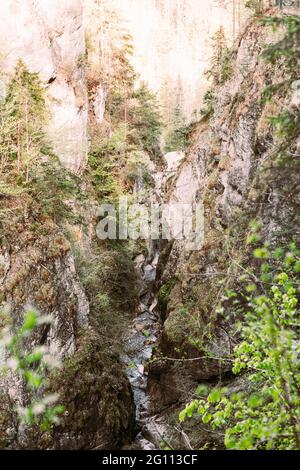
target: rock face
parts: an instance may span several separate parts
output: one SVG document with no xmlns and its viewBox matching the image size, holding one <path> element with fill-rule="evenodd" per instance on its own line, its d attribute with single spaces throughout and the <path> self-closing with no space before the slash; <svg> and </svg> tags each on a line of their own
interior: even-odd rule
<svg viewBox="0 0 300 470">
<path fill-rule="evenodd" d="M 85 44 L 83 22 L 82 2 L 78 0 L 2 0 L 1 9 L 3 21 L 1 27 L 0 50 L 1 69 L 8 73 L 12 72 L 18 60 L 22 59 L 32 72 L 38 72 L 47 90 L 49 114 L 49 121 L 48 134 L 54 150 L 66 168 L 78 174 L 84 169 L 88 146 L 87 128 L 88 112 L 88 102 L 84 71 Z"/>
<path fill-rule="evenodd" d="M 3 0 L 1 4 L 2 17 L 6 20 L 1 24 L 0 53 L 1 68 L 6 74 L 12 72 L 18 60 L 22 59 L 32 72 L 38 72 L 47 89 L 49 114 L 48 134 L 54 150 L 66 168 L 76 173 L 81 173 L 85 165 L 88 147 L 88 102 L 85 65 L 87 44 L 85 38 L 86 31 L 91 32 L 94 52 L 89 50 L 90 56 L 97 54 L 96 62 L 100 63 L 98 50 L 101 37 L 101 21 L 111 21 L 110 15 L 113 8 L 124 21 L 124 28 L 132 34 L 134 49 L 133 64 L 141 79 L 147 82 L 153 90 L 159 93 L 161 102 L 171 113 L 179 98 L 185 115 L 189 118 L 198 107 L 206 87 L 204 72 L 208 66 L 211 54 L 211 37 L 222 24 L 225 28 L 229 45 L 239 32 L 245 20 L 245 10 L 238 1 L 233 9 L 234 2 L 227 2 L 210 0 L 200 9 L 198 0 L 182 0 L 175 2 L 171 0 L 156 1 L 152 0 L 85 0 Z M 101 83 L 94 91 L 94 99 L 92 105 L 97 123 L 102 125 L 105 106 L 106 92 Z"/>
<path fill-rule="evenodd" d="M 22 429 L 11 406 L 11 400 L 25 407 L 28 393 L 24 382 L 16 377 L 4 375 L 0 378 L 1 387 L 0 400 L 0 448 L 36 449 L 41 448 L 71 449 L 88 448 L 111 448 L 119 446 L 125 439 L 130 439 L 134 423 L 134 405 L 131 389 L 117 353 L 104 343 L 91 312 L 90 301 L 80 278 L 72 246 L 59 227 L 49 219 L 44 220 L 39 224 L 35 224 L 32 214 L 28 214 L 26 224 L 20 224 L 13 218 L 1 228 L 0 249 L 0 292 L 1 312 L 9 309 L 15 325 L 21 324 L 25 312 L 32 308 L 44 315 L 50 315 L 51 323 L 35 330 L 30 338 L 30 350 L 39 345 L 46 345 L 53 356 L 61 361 L 63 367 L 47 378 L 47 388 L 50 393 L 57 392 L 67 411 L 60 425 L 55 427 L 51 436 L 41 432 L 37 427 Z M 1 315 L 1 326 L 5 326 L 5 316 Z M 5 359 L 0 350 L 0 360 Z M 92 222 L 86 218 L 87 224 Z"/>
<path fill-rule="evenodd" d="M 299 203 L 299 195 L 291 195 L 288 187 L 299 185 L 299 171 L 285 180 L 260 171 L 272 161 L 272 144 L 277 145 L 266 119 L 275 109 L 261 102 L 264 87 L 282 78 L 279 67 L 270 68 L 260 61 L 261 44 L 270 41 L 262 27 L 251 23 L 236 44 L 233 76 L 223 85 L 216 88 L 212 115 L 195 126 L 190 151 L 166 154 L 166 167 L 157 172 L 153 200 L 160 200 L 166 192 L 166 202 L 190 204 L 201 200 L 205 208 L 205 242 L 203 250 L 190 252 L 185 242 L 177 240 L 162 247 L 160 259 L 157 259 L 157 245 L 149 248 L 149 260 L 143 255 L 136 259 L 138 269 L 143 275 L 145 293 L 160 278 L 158 301 L 164 323 L 159 347 L 166 359 L 157 358 L 150 366 L 148 381 L 153 411 L 157 413 L 184 398 L 201 381 L 215 382 L 224 376 L 230 381 L 230 365 L 215 359 L 199 359 L 199 350 L 206 348 L 214 358 L 227 353 L 235 344 L 230 335 L 230 325 L 214 314 L 224 287 L 219 284 L 219 276 L 234 276 L 235 261 L 246 252 L 243 242 L 247 224 L 254 213 L 263 219 L 265 237 L 271 241 L 279 239 L 284 231 L 298 233 L 299 222 L 293 207 Z M 39 212 L 42 201 L 36 201 L 32 212 L 10 217 L 1 225 L 0 252 L 0 303 L 9 307 L 17 324 L 21 322 L 25 308 L 31 306 L 53 318 L 51 326 L 36 333 L 32 344 L 46 344 L 64 363 L 58 374 L 49 378 L 49 389 L 58 393 L 67 411 L 63 421 L 50 438 L 35 431 L 25 433 L 17 426 L 10 398 L 26 404 L 26 392 L 21 381 L 1 380 L 0 405 L 0 445 L 9 448 L 105 449 L 119 447 L 133 435 L 135 412 L 132 390 L 118 354 L 101 329 L 106 298 L 93 291 L 94 299 L 82 279 L 72 244 L 60 225 Z M 88 145 L 88 110 L 92 110 L 94 120 L 101 126 L 105 114 L 106 90 L 100 76 L 101 30 L 99 26 L 104 0 L 1 0 L 2 19 L 0 45 L 1 69 L 9 76 L 20 57 L 31 71 L 38 72 L 46 88 L 49 111 L 48 135 L 55 152 L 66 168 L 79 175 L 85 167 Z M 234 19 L 230 7 L 241 3 L 210 0 L 200 9 L 198 0 L 114 0 L 114 6 L 128 19 L 137 49 L 134 58 L 135 67 L 154 89 L 161 92 L 169 106 L 177 92 L 181 94 L 185 115 L 190 116 L 195 105 L 199 105 L 204 89 L 203 73 L 210 55 L 210 37 L 222 23 L 229 37 L 237 37 L 239 10 L 234 10 Z M 150 297 L 140 305 L 141 317 L 134 327 L 133 338 L 137 345 L 147 345 L 148 356 L 158 332 L 151 329 L 157 300 Z M 274 108 L 296 109 L 299 105 L 299 80 L 292 84 L 291 95 L 279 98 Z M 94 62 L 90 70 L 86 66 L 85 32 L 87 27 L 94 41 L 90 53 Z M 138 357 L 137 376 L 145 387 L 144 351 Z M 90 235 L 88 246 L 94 265 L 110 259 L 98 255 L 94 257 Z M 82 218 L 91 235 L 95 230 L 86 212 Z M 143 178 L 136 179 L 135 191 L 143 189 Z M 92 316 L 95 300 L 99 303 L 97 315 Z M 181 364 L 182 351 L 190 362 Z M 300 142 L 291 142 L 299 154 Z M 18 205 L 23 209 L 22 194 Z M 159 442 L 160 428 L 155 439 Z M 146 38 L 141 46 L 141 35 Z M 105 54 L 110 58 L 110 48 Z"/>
<path fill-rule="evenodd" d="M 164 155 L 164 158 L 168 167 L 164 170 L 169 174 L 175 174 L 181 161 L 185 158 L 185 156 L 184 152 L 181 151 L 177 152 L 170 152 Z"/>
<path fill-rule="evenodd" d="M 98 86 L 96 91 L 96 95 L 93 104 L 94 112 L 96 120 L 96 121 L 100 126 L 102 123 L 104 118 L 106 99 L 106 93 L 105 89 L 101 86 Z"/>
<path fill-rule="evenodd" d="M 284 109 L 292 110 L 298 101 L 298 82 L 293 82 L 290 92 L 275 98 L 273 106 L 260 100 L 265 87 L 282 79 L 280 67 L 267 65 L 261 58 L 263 44 L 271 43 L 275 38 L 267 29 L 254 23 L 250 23 L 236 45 L 233 76 L 222 86 L 216 88 L 212 114 L 197 125 L 193 132 L 191 148 L 170 186 L 167 195 L 167 201 L 185 202 L 202 201 L 205 209 L 205 242 L 202 250 L 191 252 L 183 241 L 177 241 L 163 250 L 158 269 L 161 275 L 160 292 L 160 307 L 164 322 L 159 351 L 171 359 L 159 359 L 151 365 L 149 383 L 153 398 L 153 411 L 157 412 L 170 405 L 174 406 L 202 381 L 216 383 L 222 378 L 234 387 L 235 382 L 230 379 L 230 364 L 212 359 L 201 359 L 201 356 L 225 357 L 236 344 L 231 335 L 231 323 L 217 314 L 217 308 L 225 288 L 219 281 L 225 277 L 228 285 L 234 285 L 240 273 L 238 266 L 241 258 L 250 263 L 251 256 L 247 251 L 245 240 L 250 221 L 256 217 L 263 221 L 263 236 L 271 243 L 280 244 L 286 233 L 298 235 L 299 213 L 299 196 L 290 193 L 290 188 L 299 184 L 299 173 L 290 170 L 284 178 L 276 167 L 276 150 L 279 146 L 279 138 L 270 127 L 267 116 L 279 113 Z M 296 150 L 299 146 L 299 133 L 290 137 L 289 145 Z M 202 443 L 210 441 L 210 437 L 206 435 Z M 184 357 L 188 359 L 182 363 L 178 359 Z"/>
<path fill-rule="evenodd" d="M 134 65 L 142 80 L 147 82 L 153 90 L 157 91 L 163 105 L 172 113 L 176 101 L 179 97 L 183 112 L 189 120 L 194 111 L 198 109 L 206 89 L 207 79 L 203 72 L 208 69 L 212 51 L 212 43 L 211 38 L 221 25 L 224 28 L 229 46 L 240 32 L 248 15 L 243 2 L 239 1 L 208 0 L 204 1 L 196 0 L 114 0 L 110 1 L 122 15 L 133 38 L 134 46 Z"/>
<path fill-rule="evenodd" d="M 131 438 L 135 414 L 132 392 L 119 357 L 99 326 L 92 304 L 94 299 L 88 294 L 79 270 L 77 256 L 79 251 L 92 252 L 92 239 L 95 233 L 92 204 L 83 210 L 73 200 L 68 201 L 70 212 L 85 220 L 83 226 L 69 220 L 66 213 L 63 221 L 48 213 L 43 207 L 44 201 L 38 197 L 33 200 L 21 194 L 14 199 L 16 206 L 11 217 L 2 216 L 2 209 L 9 212 L 12 201 L 1 194 L 0 247 L 0 309 L 8 308 L 15 325 L 21 324 L 26 309 L 33 308 L 52 319 L 51 324 L 34 332 L 28 348 L 43 344 L 63 363 L 57 375 L 47 377 L 49 392 L 58 392 L 60 400 L 67 410 L 60 426 L 56 427 L 50 437 L 35 427 L 23 429 L 15 415 L 15 409 L 11 405 L 11 400 L 25 406 L 28 396 L 25 383 L 17 378 L 1 377 L 0 408 L 0 448 L 56 448 L 63 449 L 94 448 L 115 448 Z M 77 175 L 81 174 L 85 168 L 88 146 L 88 110 L 93 108 L 97 121 L 101 123 L 105 108 L 105 91 L 99 88 L 89 108 L 85 62 L 86 49 L 83 10 L 83 2 L 79 0 L 4 0 L 1 5 L 3 18 L 0 41 L 1 79 L 8 82 L 18 61 L 23 60 L 31 72 L 37 72 L 46 90 L 49 121 L 46 129 L 51 146 L 66 168 Z M 1 99 L 4 94 L 1 81 L 0 91 Z M 74 250 L 74 239 L 78 245 L 78 251 Z M 86 197 L 92 197 L 88 190 Z"/>
<path fill-rule="evenodd" d="M 6 306 L 16 315 L 22 316 L 24 310 L 30 306 L 45 314 L 50 314 L 53 318 L 53 323 L 44 338 L 44 342 L 48 344 L 53 353 L 57 354 L 60 359 L 64 359 L 74 352 L 76 335 L 79 328 L 86 329 L 89 323 L 89 305 L 85 294 L 79 282 L 74 263 L 74 258 L 71 252 L 69 243 L 55 225 L 49 226 L 46 235 L 40 236 L 36 233 L 31 232 L 29 224 L 21 229 L 8 224 L 8 230 L 10 230 L 10 238 L 7 233 L 2 233 L 3 237 L 7 236 L 7 246 L 1 246 L 3 254 L 0 259 L 0 267 L 3 274 L 0 287 L 2 295 L 6 300 Z M 64 310 L 64 315 L 60 314 Z"/>
<path fill-rule="evenodd" d="M 17 207 L 11 217 L 2 216 L 2 209 L 10 211 L 11 200 L 1 196 L 0 247 L 0 309 L 9 308 L 15 324 L 20 324 L 27 309 L 32 307 L 42 314 L 51 316 L 51 324 L 35 332 L 29 347 L 45 344 L 54 355 L 62 361 L 62 367 L 56 377 L 49 376 L 47 384 L 50 392 L 57 391 L 67 411 L 62 423 L 50 438 L 40 433 L 39 429 L 22 429 L 11 406 L 11 399 L 25 406 L 28 394 L 23 381 L 1 376 L 0 409 L 0 447 L 7 448 L 111 448 L 116 447 L 131 436 L 134 420 L 134 405 L 130 386 L 117 353 L 112 353 L 101 337 L 92 317 L 91 301 L 80 277 L 75 251 L 62 227 L 67 221 L 58 221 L 44 210 L 44 201 L 37 198 L 29 204 L 26 195 L 22 194 L 13 201 Z M 0 45 L 1 72 L 6 75 L 0 77 L 4 81 L 9 80 L 19 59 L 23 60 L 30 71 L 38 73 L 46 91 L 49 120 L 46 131 L 53 150 L 66 168 L 77 175 L 81 174 L 85 168 L 88 146 L 88 99 L 85 64 L 86 50 L 82 0 L 4 0 L 1 5 L 2 19 Z M 72 232 L 81 250 L 91 251 L 91 240 L 96 231 L 88 209 L 83 211 L 85 230 L 80 224 L 76 227 L 70 222 L 67 232 Z M 95 104 L 95 113 L 99 121 L 103 115 L 105 98 L 99 91 Z M 76 234 L 88 231 L 86 244 Z M 71 214 L 74 201 L 69 201 Z"/>
</svg>

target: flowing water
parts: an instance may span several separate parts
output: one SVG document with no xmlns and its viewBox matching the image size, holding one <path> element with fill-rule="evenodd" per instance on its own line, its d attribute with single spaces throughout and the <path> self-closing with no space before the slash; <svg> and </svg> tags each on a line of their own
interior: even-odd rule
<svg viewBox="0 0 300 470">
<path fill-rule="evenodd" d="M 155 296 L 152 292 L 152 287 L 155 280 L 158 257 L 157 252 L 150 263 L 144 263 L 140 268 L 144 285 L 143 293 L 140 299 L 140 303 L 130 329 L 125 339 L 125 354 L 123 358 L 127 366 L 126 371 L 133 391 L 136 410 L 136 420 L 137 430 L 136 443 L 137 447 L 145 449 L 154 449 L 155 445 L 146 438 L 149 433 L 148 425 L 151 420 L 150 405 L 150 398 L 147 389 L 147 363 L 152 357 L 153 348 L 157 341 L 161 326 L 158 314 L 156 310 L 157 301 Z M 139 256 L 136 261 L 141 263 L 141 259 Z"/>
<path fill-rule="evenodd" d="M 145 450 L 154 449 L 158 447 L 160 439 L 160 425 L 156 423 L 155 417 L 151 416 L 150 407 L 150 397 L 147 388 L 148 375 L 147 368 L 147 362 L 151 359 L 154 346 L 157 342 L 161 327 L 161 323 L 157 309 L 157 299 L 154 287 L 156 279 L 158 260 L 159 262 L 159 243 L 154 241 L 149 240 L 148 245 L 148 253 L 147 257 L 141 254 L 135 259 L 135 266 L 142 282 L 142 290 L 140 296 L 140 303 L 137 309 L 136 314 L 125 340 L 125 353 L 123 359 L 126 364 L 126 372 L 132 388 L 136 410 L 136 427 L 137 434 L 134 445 Z M 162 172 L 154 171 L 155 187 L 150 197 L 150 201 L 155 202 L 160 202 L 163 197 L 163 176 Z M 137 180 L 135 189 L 136 193 L 142 193 L 144 188 L 142 183 Z"/>
<path fill-rule="evenodd" d="M 136 269 L 140 276 L 143 285 L 140 297 L 140 303 L 134 319 L 125 339 L 123 360 L 126 365 L 126 371 L 133 391 L 136 410 L 137 435 L 134 443 L 136 447 L 146 450 L 159 448 L 160 444 L 164 439 L 166 428 L 163 418 L 151 415 L 150 398 L 147 388 L 147 363 L 152 357 L 153 349 L 157 342 L 161 328 L 161 323 L 157 305 L 157 298 L 155 288 L 155 281 L 157 281 L 157 268 L 160 254 L 159 247 L 160 241 L 148 240 L 148 256 L 141 254 L 135 258 Z M 153 203 L 163 203 L 166 184 L 169 178 L 175 175 L 177 168 L 184 157 L 184 152 L 173 152 L 165 155 L 165 167 L 163 171 L 158 171 L 153 165 L 152 172 L 155 182 L 155 186 L 151 191 L 148 200 Z M 137 196 L 142 195 L 144 190 L 142 176 L 135 183 L 135 192 Z"/>
</svg>

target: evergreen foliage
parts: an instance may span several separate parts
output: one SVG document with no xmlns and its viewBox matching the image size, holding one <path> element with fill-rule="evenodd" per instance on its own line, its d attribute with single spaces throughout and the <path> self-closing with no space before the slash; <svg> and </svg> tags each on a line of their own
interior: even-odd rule
<svg viewBox="0 0 300 470">
<path fill-rule="evenodd" d="M 181 108 L 179 104 L 177 104 L 172 115 L 171 120 L 168 127 L 169 129 L 167 134 L 165 138 L 165 145 L 164 150 L 165 152 L 180 151 L 185 149 L 187 144 L 187 129 L 184 117 Z"/>
<path fill-rule="evenodd" d="M 145 83 L 142 83 L 138 90 L 133 93 L 132 97 L 134 101 L 133 105 L 129 112 L 130 126 L 130 135 L 129 139 L 136 148 L 146 151 L 154 158 L 160 155 L 161 118 L 158 108 L 157 98 L 149 89 Z"/>
<path fill-rule="evenodd" d="M 262 0 L 247 0 L 245 4 L 246 8 L 248 8 L 253 11 L 256 15 L 260 15 L 263 13 L 264 7 L 264 1 Z"/>
<path fill-rule="evenodd" d="M 5 163 L 9 165 L 16 161 L 18 174 L 26 173 L 37 158 L 41 148 L 44 137 L 43 128 L 46 119 L 45 106 L 45 101 L 42 86 L 37 73 L 30 73 L 24 63 L 20 60 L 16 66 L 15 73 L 9 84 L 6 99 L 1 105 L 1 125 L 4 131 L 1 136 L 0 146 L 2 150 L 1 157 L 3 171 Z"/>
<path fill-rule="evenodd" d="M 126 172 L 126 167 L 134 153 L 144 151 L 154 160 L 158 160 L 161 156 L 160 143 L 162 123 L 157 98 L 143 82 L 136 90 L 135 85 L 136 76 L 131 62 L 132 48 L 132 38 L 128 35 L 123 35 L 120 39 L 120 45 L 117 49 L 112 51 L 112 59 L 110 81 L 107 85 L 108 89 L 105 118 L 110 127 L 111 131 L 108 136 L 101 128 L 94 136 L 88 162 L 88 172 L 97 197 L 101 200 L 114 200 L 125 191 L 123 176 Z"/>
<path fill-rule="evenodd" d="M 215 98 L 215 94 L 213 90 L 211 89 L 210 89 L 205 93 L 204 98 L 204 105 L 200 110 L 200 115 L 204 118 L 208 118 L 213 114 L 214 110 Z"/>
<path fill-rule="evenodd" d="M 265 88 L 262 101 L 266 103 L 271 103 L 276 98 L 280 100 L 282 96 L 290 96 L 295 83 L 298 87 L 300 56 L 299 52 L 300 44 L 300 18 L 292 15 L 284 15 L 279 17 L 265 17 L 259 21 L 266 26 L 271 26 L 274 31 L 281 30 L 283 34 L 280 40 L 266 47 L 262 54 L 263 59 L 274 67 L 279 61 L 282 72 L 282 80 Z M 290 108 L 280 109 L 278 113 L 269 117 L 269 122 L 272 126 L 277 140 L 273 147 L 274 154 L 276 158 L 276 163 L 272 170 L 274 178 L 285 180 L 285 178 L 292 178 L 293 174 L 298 172 L 298 164 L 296 156 L 297 152 L 297 139 L 300 129 L 300 114 L 299 107 L 288 107 Z M 297 206 L 294 210 L 298 210 Z"/>
<path fill-rule="evenodd" d="M 23 62 L 19 61 L 16 66 L 14 74 L 9 83 L 6 97 L 0 104 L 0 194 L 7 197 L 18 196 L 26 193 L 31 199 L 27 200 L 26 206 L 34 201 L 38 201 L 41 214 L 48 215 L 58 220 L 70 213 L 70 209 L 65 206 L 64 200 L 72 193 L 76 192 L 76 178 L 70 175 L 60 164 L 50 147 L 45 136 L 44 128 L 48 118 L 43 87 L 39 79 L 38 74 L 30 72 Z"/>
<path fill-rule="evenodd" d="M 224 28 L 220 27 L 218 31 L 214 35 L 212 39 L 213 45 L 213 54 L 211 60 L 211 64 L 210 68 L 206 73 L 207 77 L 212 79 L 214 85 L 221 85 L 225 83 L 231 77 L 233 72 L 232 57 L 232 53 L 231 49 L 227 45 L 227 43 Z"/>
<path fill-rule="evenodd" d="M 225 448 L 240 450 L 285 450 L 300 449 L 300 404 L 299 391 L 300 379 L 299 356 L 300 351 L 299 330 L 299 295 L 300 249 L 294 241 L 286 247 L 274 248 L 274 240 L 272 247 L 267 243 L 259 245 L 262 238 L 260 232 L 261 224 L 254 222 L 251 226 L 251 232 L 246 240 L 248 245 L 255 244 L 253 268 L 248 266 L 243 268 L 244 275 L 239 279 L 246 285 L 227 291 L 218 314 L 226 312 L 228 319 L 241 318 L 237 324 L 241 342 L 235 347 L 232 357 L 228 355 L 219 359 L 228 363 L 232 362 L 232 372 L 243 377 L 242 391 L 231 393 L 225 388 L 214 388 L 210 393 L 206 387 L 199 387 L 198 392 L 199 398 L 191 402 L 180 414 L 180 421 L 196 416 L 215 430 L 219 428 L 223 431 Z M 273 134 L 273 143 L 270 154 L 276 161 L 269 167 L 268 180 L 269 184 L 277 178 L 276 188 L 280 188 L 281 198 L 286 193 L 289 197 L 289 209 L 295 208 L 289 182 L 293 182 L 298 169 L 296 155 L 296 144 L 299 133 L 299 109 L 290 108 L 280 109 L 277 115 L 268 118 Z M 274 66 L 280 62 L 283 80 L 267 87 L 263 94 L 263 102 L 273 102 L 275 96 L 279 99 L 290 95 L 292 83 L 296 80 L 299 68 L 299 17 L 284 15 L 279 17 L 267 17 L 260 20 L 264 25 L 272 26 L 276 30 L 281 27 L 283 34 L 280 40 L 265 48 L 262 55 L 265 61 Z"/>
<path fill-rule="evenodd" d="M 263 58 L 268 62 L 274 65 L 279 61 L 282 61 L 283 68 L 285 72 L 288 72 L 289 76 L 289 80 L 294 80 L 299 78 L 299 69 L 300 53 L 299 49 L 300 39 L 300 16 L 286 15 L 276 17 L 272 16 L 265 17 L 261 19 L 261 24 L 272 27 L 273 31 L 283 30 L 284 32 L 283 38 L 273 44 L 266 47 L 263 52 Z"/>
</svg>

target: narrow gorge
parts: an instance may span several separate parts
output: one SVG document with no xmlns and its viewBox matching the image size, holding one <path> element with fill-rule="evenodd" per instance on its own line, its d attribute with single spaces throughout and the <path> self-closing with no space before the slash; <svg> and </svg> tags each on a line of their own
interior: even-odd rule
<svg viewBox="0 0 300 470">
<path fill-rule="evenodd" d="M 0 42 L 0 450 L 139 451 L 300 450 L 299 290 L 300 256 L 299 236 L 300 74 L 300 7 L 298 1 L 183 0 L 3 0 Z"/>
</svg>

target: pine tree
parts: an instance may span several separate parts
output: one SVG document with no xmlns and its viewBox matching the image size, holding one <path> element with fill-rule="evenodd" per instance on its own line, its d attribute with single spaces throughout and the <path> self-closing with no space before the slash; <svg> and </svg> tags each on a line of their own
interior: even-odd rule
<svg viewBox="0 0 300 470">
<path fill-rule="evenodd" d="M 133 105 L 129 111 L 130 127 L 130 133 L 129 140 L 138 147 L 146 151 L 151 155 L 155 157 L 160 154 L 161 121 L 161 116 L 159 110 L 156 96 L 152 93 L 145 83 L 142 83 L 139 89 L 132 94 L 133 101 Z"/>
<path fill-rule="evenodd" d="M 23 62 L 19 61 L 16 66 L 14 74 L 8 86 L 7 94 L 0 107 L 0 196 L 17 196 L 25 192 L 27 192 L 26 207 L 34 201 L 38 202 L 40 211 L 57 219 L 71 213 L 69 209 L 65 206 L 64 201 L 75 189 L 74 181 L 62 167 L 48 144 L 44 131 L 44 127 L 47 121 L 47 113 L 45 104 L 44 89 L 37 73 L 31 73 Z"/>
<path fill-rule="evenodd" d="M 25 64 L 20 60 L 16 66 L 15 73 L 8 87 L 7 95 L 5 100 L 0 107 L 1 125 L 1 146 L 2 164 L 16 161 L 17 165 L 17 170 L 20 175 L 25 171 L 27 180 L 29 165 L 33 163 L 40 153 L 44 138 L 43 126 L 45 125 L 46 119 L 45 103 L 44 92 L 38 74 L 29 72 Z"/>
<path fill-rule="evenodd" d="M 217 85 L 225 83 L 230 77 L 232 73 L 232 69 L 231 52 L 227 45 L 227 43 L 224 28 L 220 27 L 215 34 L 212 39 L 213 47 L 213 54 L 211 60 L 211 68 L 205 73 L 208 77 L 213 79 L 214 84 Z"/>
<path fill-rule="evenodd" d="M 179 151 L 184 149 L 186 145 L 186 128 L 185 121 L 182 110 L 180 104 L 176 104 L 169 126 L 169 131 L 166 136 L 165 141 L 165 152 Z"/>
</svg>

